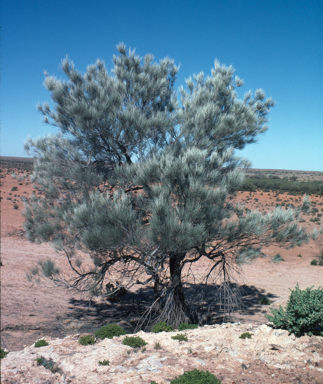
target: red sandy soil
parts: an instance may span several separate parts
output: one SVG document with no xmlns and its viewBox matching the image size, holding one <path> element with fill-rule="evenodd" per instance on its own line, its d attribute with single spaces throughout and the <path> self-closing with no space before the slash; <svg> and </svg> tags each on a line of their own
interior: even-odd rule
<svg viewBox="0 0 323 384">
<path fill-rule="evenodd" d="M 67 265 L 64 256 L 57 254 L 49 244 L 32 244 L 24 236 L 21 196 L 27 196 L 33 192 L 33 185 L 27 180 L 18 182 L 3 168 L 1 182 L 1 285 L 1 347 L 11 351 L 19 350 L 45 335 L 61 337 L 78 332 L 89 332 L 98 328 L 102 322 L 108 322 L 101 313 L 109 313 L 111 323 L 121 310 L 120 304 L 108 303 L 108 310 L 106 303 L 99 299 L 88 301 L 59 287 L 46 286 L 28 281 L 25 273 L 40 259 L 51 257 L 62 268 Z M 298 282 L 301 289 L 312 286 L 319 287 L 323 282 L 323 267 L 310 265 L 311 260 L 318 257 L 323 246 L 322 241 L 311 241 L 306 245 L 288 250 L 271 246 L 263 250 L 268 257 L 258 259 L 250 265 L 243 266 L 243 283 L 249 288 L 251 305 L 235 314 L 234 321 L 266 323 L 265 313 L 269 312 L 268 306 L 259 306 L 259 297 L 266 296 L 271 300 L 273 308 L 286 303 L 290 294 L 289 288 L 293 289 Z M 241 201 L 248 208 L 254 208 L 267 211 L 277 204 L 275 193 L 251 193 L 237 193 L 237 200 Z M 278 195 L 282 201 L 287 200 L 297 206 L 301 201 L 295 202 L 296 196 Z M 311 200 L 317 203 L 316 207 L 321 211 L 323 207 L 323 197 L 312 196 Z M 306 222 L 302 224 L 309 230 L 320 226 L 309 221 L 312 216 L 306 216 Z M 278 252 L 285 260 L 278 264 L 271 263 L 271 258 Z M 204 268 L 202 263 L 196 267 L 197 275 L 202 275 Z M 130 314 L 134 309 L 134 303 L 128 307 Z M 132 332 L 130 325 L 125 323 L 126 330 Z M 11 191 L 12 187 L 17 187 L 17 191 Z M 13 209 L 15 204 L 19 205 L 17 209 Z"/>
</svg>

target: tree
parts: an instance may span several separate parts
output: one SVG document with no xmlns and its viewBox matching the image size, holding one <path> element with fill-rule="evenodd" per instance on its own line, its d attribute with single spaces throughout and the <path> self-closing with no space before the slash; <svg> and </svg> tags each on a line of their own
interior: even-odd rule
<svg viewBox="0 0 323 384">
<path fill-rule="evenodd" d="M 299 245 L 308 239 L 308 235 L 296 222 L 302 210 L 284 210 L 279 208 L 266 215 L 256 211 L 246 212 L 229 198 L 243 184 L 244 176 L 241 170 L 249 162 L 234 155 L 236 150 L 256 141 L 258 135 L 266 131 L 267 115 L 274 102 L 266 98 L 262 90 L 257 90 L 253 98 L 250 92 L 241 100 L 237 99 L 236 88 L 243 85 L 243 81 L 235 77 L 233 68 L 222 66 L 216 61 L 209 78 L 202 73 L 186 81 L 187 89 L 180 88 L 181 100 L 179 104 L 174 88 L 178 68 L 169 58 L 154 64 L 151 54 L 141 58 L 121 44 L 117 48 L 120 54 L 113 57 L 114 69 L 110 75 L 101 60 L 89 67 L 84 75 L 76 71 L 73 63 L 67 59 L 62 62 L 62 69 L 69 81 L 58 80 L 46 74 L 45 86 L 50 91 L 54 106 L 52 110 L 47 103 L 38 106 L 46 121 L 60 129 L 58 134 L 33 140 L 29 138 L 25 144 L 26 150 L 37 158 L 32 177 L 42 195 L 33 196 L 26 202 L 25 223 L 27 238 L 34 242 L 52 242 L 57 250 L 65 253 L 75 277 L 68 279 L 53 264 L 42 262 L 33 271 L 34 276 L 41 273 L 56 283 L 71 288 L 109 296 L 121 289 L 136 284 L 153 284 L 155 297 L 155 320 L 165 321 L 175 326 L 192 319 L 185 301 L 183 285 L 183 271 L 194 270 L 194 263 L 205 258 L 209 263 L 204 279 L 206 284 L 217 276 L 221 276 L 223 292 L 228 292 L 232 269 L 238 264 L 252 259 L 259 254 L 262 246 L 270 242 L 288 246 Z M 75 255 L 78 248 L 89 255 L 94 266 L 86 269 Z M 303 209 L 308 209 L 308 200 L 304 199 Z"/>
</svg>

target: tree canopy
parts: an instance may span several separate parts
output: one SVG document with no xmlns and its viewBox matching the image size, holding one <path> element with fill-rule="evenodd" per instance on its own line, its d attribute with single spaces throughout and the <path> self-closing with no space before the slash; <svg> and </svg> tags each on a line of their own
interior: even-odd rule
<svg viewBox="0 0 323 384">
<path fill-rule="evenodd" d="M 32 178 L 41 194 L 31 196 L 25 206 L 25 225 L 27 237 L 32 242 L 52 242 L 58 251 L 65 253 L 75 277 L 68 279 L 53 265 L 34 269 L 34 274 L 42 273 L 58 284 L 83 291 L 109 296 L 121 288 L 139 284 L 153 284 L 155 297 L 155 319 L 177 326 L 184 321 L 190 321 L 192 316 L 186 303 L 183 285 L 184 271 L 194 271 L 194 263 L 200 260 L 207 260 L 203 283 L 214 282 L 216 277 L 220 278 L 225 291 L 230 281 L 231 272 L 237 264 L 251 260 L 260 254 L 262 246 L 270 242 L 285 246 L 299 245 L 308 240 L 308 233 L 296 224 L 302 210 L 308 209 L 308 199 L 299 210 L 278 208 L 267 214 L 254 211 L 246 212 L 229 198 L 244 182 L 243 168 L 249 162 L 236 156 L 236 150 L 256 141 L 259 135 L 267 131 L 268 113 L 275 103 L 260 90 L 246 94 L 243 100 L 237 98 L 236 88 L 243 85 L 243 81 L 234 75 L 234 69 L 215 62 L 210 76 L 206 77 L 201 73 L 188 79 L 178 94 L 174 89 L 178 67 L 168 58 L 154 64 L 151 54 L 141 58 L 123 45 L 118 44 L 118 55 L 113 57 L 114 67 L 110 74 L 101 60 L 88 67 L 85 75 L 78 72 L 71 61 L 65 58 L 61 67 L 68 80 L 60 80 L 46 74 L 45 86 L 51 93 L 53 108 L 47 102 L 38 106 L 46 122 L 59 128 L 57 134 L 36 139 L 29 138 L 25 144 L 26 151 L 37 157 Z M 85 268 L 75 255 L 78 249 L 89 255 L 93 263 L 92 268 Z"/>
</svg>

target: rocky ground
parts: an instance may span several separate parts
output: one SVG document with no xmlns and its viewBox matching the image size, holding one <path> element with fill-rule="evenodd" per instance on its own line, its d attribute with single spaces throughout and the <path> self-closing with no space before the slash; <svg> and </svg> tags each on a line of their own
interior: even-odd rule
<svg viewBox="0 0 323 384">
<path fill-rule="evenodd" d="M 187 331 L 188 343 L 171 340 L 170 334 L 138 334 L 148 342 L 145 351 L 126 353 L 130 348 L 121 344 L 121 338 L 99 342 L 92 346 L 83 347 L 78 344 L 76 334 L 92 333 L 104 324 L 114 322 L 122 324 L 128 333 L 133 333 L 139 315 L 149 303 L 151 288 L 130 291 L 118 304 L 97 299 L 91 300 L 50 285 L 41 285 L 28 281 L 25 274 L 39 259 L 52 258 L 62 270 L 67 266 L 64 256 L 56 253 L 48 244 L 31 244 L 24 238 L 21 196 L 28 196 L 35 188 L 27 181 L 19 182 L 3 171 L 1 191 L 1 347 L 11 352 L 1 361 L 2 371 L 2 383 L 96 383 L 149 383 L 152 379 L 159 383 L 166 383 L 185 370 L 197 368 L 210 371 L 227 383 L 323 383 L 322 360 L 322 338 L 305 336 L 296 340 L 282 331 L 275 331 L 263 325 L 268 322 L 265 317 L 268 307 L 260 305 L 260 298 L 267 297 L 274 308 L 286 304 L 291 290 L 298 282 L 301 289 L 322 286 L 323 267 L 309 265 L 312 259 L 318 258 L 323 243 L 312 241 L 298 248 L 286 250 L 271 246 L 264 250 L 266 257 L 258 259 L 252 264 L 243 266 L 240 284 L 244 288 L 243 301 L 244 307 L 233 314 L 232 320 L 242 325 L 209 325 L 193 331 Z M 300 198 L 283 194 L 278 197 L 272 193 L 246 193 L 239 193 L 237 197 L 247 208 L 270 209 L 278 202 L 300 204 Z M 211 306 L 214 292 L 210 289 L 204 306 L 200 309 L 204 317 L 204 308 L 209 311 L 202 324 L 215 324 L 217 320 L 216 306 Z M 34 359 L 41 356 L 53 358 L 60 370 L 54 374 L 46 368 L 36 366 Z M 185 288 L 189 297 L 196 298 L 201 286 L 197 284 L 188 284 Z M 36 348 L 30 346 L 42 336 L 51 343 L 48 347 Z M 312 216 L 307 216 L 302 224 L 310 230 L 320 226 L 309 220 Z M 245 330 L 255 334 L 251 340 L 241 340 L 238 336 Z M 323 210 L 323 198 L 312 196 L 319 213 Z M 271 258 L 277 253 L 281 254 L 285 261 L 278 264 L 271 263 Z M 205 267 L 202 263 L 195 266 L 196 278 L 203 275 Z M 111 360 L 108 367 L 100 367 L 97 361 L 103 358 Z M 155 350 L 154 345 L 159 339 L 162 350 Z"/>
<path fill-rule="evenodd" d="M 135 383 L 149 383 L 153 380 L 159 383 L 167 383 L 184 372 L 195 369 L 207 370 L 221 379 L 223 384 L 246 383 L 301 383 L 305 384 L 316 383 L 323 383 L 323 337 L 313 336 L 296 337 L 283 330 L 274 330 L 271 326 L 233 323 L 204 326 L 194 330 L 181 331 L 189 340 L 180 342 L 171 338 L 179 332 L 144 333 L 143 330 L 136 334 L 147 342 L 146 346 L 137 351 L 130 347 L 122 344 L 123 336 L 97 341 L 94 345 L 82 346 L 78 343 L 79 334 L 60 339 L 45 338 L 50 345 L 43 347 L 28 346 L 22 351 L 12 352 L 2 360 L 2 384 L 22 383 L 31 384 L 37 383 L 56 384 L 60 383 L 95 384 L 112 383 L 116 384 Z M 37 365 L 36 358 L 42 358 L 55 362 L 54 366 L 50 369 Z M 244 331 L 252 334 L 251 339 L 243 339 L 239 338 Z M 98 361 L 109 360 L 109 366 L 101 366 Z"/>
</svg>

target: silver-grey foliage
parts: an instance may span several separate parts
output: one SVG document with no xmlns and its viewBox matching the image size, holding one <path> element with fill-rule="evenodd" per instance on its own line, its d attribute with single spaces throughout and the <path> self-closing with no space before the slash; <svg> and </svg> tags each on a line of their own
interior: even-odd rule
<svg viewBox="0 0 323 384">
<path fill-rule="evenodd" d="M 120 55 L 113 57 L 114 68 L 110 75 L 101 60 L 81 74 L 76 71 L 73 63 L 65 59 L 61 68 L 69 80 L 65 81 L 46 75 L 45 86 L 50 91 L 54 106 L 52 110 L 47 103 L 38 106 L 47 122 L 59 128 L 58 135 L 26 140 L 25 148 L 37 157 L 32 178 L 43 195 L 31 196 L 25 207 L 25 226 L 28 239 L 35 242 L 53 242 L 58 251 L 64 252 L 75 277 L 67 280 L 54 265 L 40 264 L 43 275 L 64 286 L 107 296 L 111 295 L 111 274 L 117 287 L 153 283 L 158 319 L 177 325 L 190 319 L 183 288 L 184 275 L 194 271 L 194 263 L 203 259 L 208 261 L 204 283 L 217 276 L 224 282 L 220 294 L 230 296 L 229 281 L 238 264 L 251 260 L 261 253 L 261 247 L 269 243 L 287 246 L 301 245 L 309 236 L 297 223 L 301 211 L 308 209 L 309 203 L 305 198 L 303 208 L 295 211 L 278 208 L 266 215 L 256 211 L 245 212 L 229 198 L 239 188 L 244 178 L 241 168 L 247 164 L 246 160 L 236 157 L 235 150 L 256 141 L 257 135 L 267 131 L 267 115 L 274 102 L 266 98 L 262 90 L 258 90 L 253 98 L 249 92 L 241 101 L 234 90 L 244 82 L 234 75 L 234 68 L 222 66 L 216 61 L 210 77 L 205 78 L 203 72 L 186 81 L 188 90 L 180 89 L 181 102 L 179 104 L 174 88 L 178 68 L 169 58 L 154 64 L 151 54 L 141 58 L 121 44 L 117 47 Z M 74 257 L 76 250 L 81 250 L 91 256 L 93 267 L 87 270 L 79 258 Z"/>
</svg>

